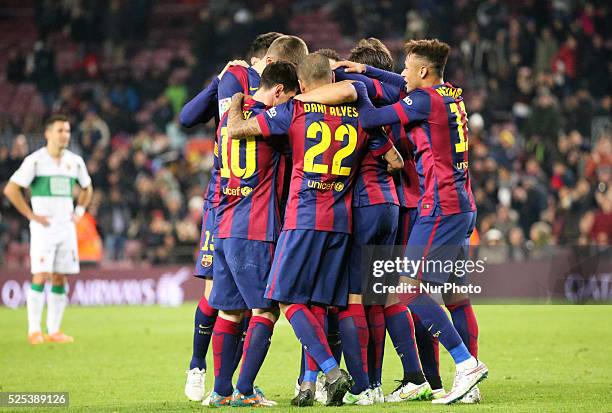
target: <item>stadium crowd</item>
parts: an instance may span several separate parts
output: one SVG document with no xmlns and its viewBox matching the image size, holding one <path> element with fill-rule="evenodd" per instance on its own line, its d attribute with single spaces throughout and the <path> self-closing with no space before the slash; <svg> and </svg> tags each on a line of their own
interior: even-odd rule
<svg viewBox="0 0 612 413">
<path fill-rule="evenodd" d="M 286 22 L 316 12 L 338 22 L 337 32 L 350 44 L 362 37 L 379 36 L 396 53 L 395 70 L 402 70 L 403 55 L 395 45 L 409 38 L 437 37 L 454 47 L 444 79 L 463 87 L 470 120 L 470 170 L 477 207 L 481 252 L 499 260 L 547 257 L 553 245 L 597 243 L 608 246 L 612 234 L 612 140 L 610 124 L 611 78 L 609 7 L 605 2 L 545 1 L 506 2 L 497 0 L 444 2 L 398 1 L 337 1 L 297 1 L 290 6 L 281 1 L 261 7 L 254 2 L 223 2 L 223 6 L 200 7 L 196 22 L 174 19 L 174 29 L 188 27 L 188 39 L 169 54 L 153 53 L 146 65 L 137 49 L 155 42 L 151 27 L 152 2 L 39 1 L 35 17 L 38 39 L 29 45 L 11 48 L 4 70 L 5 82 L 15 85 L 34 84 L 42 106 L 38 111 L 16 113 L 9 107 L 0 107 L 0 188 L 27 154 L 42 145 L 41 122 L 50 113 L 66 113 L 72 118 L 73 149 L 84 157 L 96 191 L 89 212 L 97 221 L 107 260 L 145 260 L 155 263 L 191 260 L 198 241 L 203 192 L 212 163 L 212 124 L 193 130 L 182 129 L 177 118 L 181 108 L 230 58 L 246 58 L 247 48 L 257 30 L 287 32 L 299 31 Z M 27 262 L 27 224 L 4 198 L 0 203 L 0 263 Z M 58 68 L 65 44 L 74 44 L 75 63 L 61 72 Z M 345 43 L 323 44 L 316 37 L 311 48 L 336 47 L 345 56 Z M 308 33 L 297 33 L 309 42 Z"/>
</svg>

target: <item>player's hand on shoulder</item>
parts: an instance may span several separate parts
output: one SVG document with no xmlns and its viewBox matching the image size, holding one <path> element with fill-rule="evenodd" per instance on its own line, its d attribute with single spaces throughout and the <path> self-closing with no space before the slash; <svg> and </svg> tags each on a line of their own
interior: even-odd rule
<svg viewBox="0 0 612 413">
<path fill-rule="evenodd" d="M 237 92 L 232 96 L 232 100 L 231 101 L 232 105 L 242 105 L 243 100 L 244 102 L 245 94 L 241 92 Z"/>
<path fill-rule="evenodd" d="M 332 64 L 331 68 L 334 70 L 340 67 L 344 67 L 345 68 L 345 72 L 350 73 L 365 73 L 366 69 L 366 65 L 346 60 L 342 60 Z"/>
<path fill-rule="evenodd" d="M 35 214 L 34 213 L 30 219 L 30 220 L 38 223 L 44 226 L 44 227 L 48 227 L 50 224 L 50 223 L 46 216 L 39 215 Z"/>
<path fill-rule="evenodd" d="M 233 66 L 241 66 L 247 68 L 251 66 L 245 61 L 243 60 L 233 60 L 228 62 L 218 76 L 219 80 L 220 80 L 228 69 Z"/>
</svg>

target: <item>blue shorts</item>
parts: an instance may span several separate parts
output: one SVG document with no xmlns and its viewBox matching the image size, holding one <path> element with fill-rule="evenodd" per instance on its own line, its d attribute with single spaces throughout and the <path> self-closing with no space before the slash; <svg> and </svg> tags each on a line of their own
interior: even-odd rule
<svg viewBox="0 0 612 413">
<path fill-rule="evenodd" d="M 350 250 L 350 234 L 310 230 L 298 230 L 282 231 L 277 242 L 276 252 L 268 280 L 265 296 L 276 301 L 286 303 L 299 303 L 303 304 L 316 303 L 338 306 L 346 306 L 348 296 L 348 275 L 347 262 Z"/>
<path fill-rule="evenodd" d="M 216 240 L 214 255 L 215 264 L 214 269 L 214 281 L 209 300 L 210 305 L 214 308 L 221 310 L 265 309 L 273 306 L 273 301 L 264 298 L 264 293 L 274 253 L 274 243 L 270 242 L 250 240 L 238 238 L 224 238 Z"/>
<path fill-rule="evenodd" d="M 198 258 L 195 265 L 194 274 L 195 277 L 213 279 L 213 264 L 214 242 L 214 236 L 213 234 L 215 217 L 216 213 L 214 208 L 210 207 L 206 204 L 203 211 L 201 233 Z"/>
<path fill-rule="evenodd" d="M 400 207 L 399 214 L 399 218 L 396 241 L 394 242 L 398 245 L 405 247 L 407 245 L 410 235 L 410 234 L 418 216 L 418 212 L 417 208 L 408 208 Z"/>
<path fill-rule="evenodd" d="M 364 287 L 367 283 L 369 276 L 362 273 L 364 268 L 372 268 L 372 262 L 374 258 L 379 259 L 390 259 L 391 257 L 382 257 L 376 253 L 374 246 L 379 245 L 389 246 L 395 243 L 398 226 L 399 206 L 390 203 L 380 204 L 353 208 L 353 238 L 351 248 L 349 263 L 349 294 L 361 294 Z"/>
<path fill-rule="evenodd" d="M 416 275 L 418 279 L 439 284 L 447 282 L 455 274 L 448 270 L 448 262 L 454 263 L 458 260 L 464 260 L 468 258 L 469 246 L 469 239 L 476 224 L 476 212 L 466 212 L 445 216 L 422 216 L 418 217 L 411 233 L 405 255 L 409 259 L 415 261 L 419 260 L 423 257 L 426 261 L 431 262 L 425 269 L 421 268 Z M 443 265 L 435 265 L 434 262 L 439 262 Z"/>
</svg>

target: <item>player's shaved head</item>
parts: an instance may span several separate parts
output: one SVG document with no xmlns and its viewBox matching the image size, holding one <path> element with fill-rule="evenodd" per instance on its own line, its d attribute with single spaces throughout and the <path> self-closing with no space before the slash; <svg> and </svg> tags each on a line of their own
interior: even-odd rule
<svg viewBox="0 0 612 413">
<path fill-rule="evenodd" d="M 422 60 L 441 77 L 443 76 L 444 70 L 450 51 L 450 46 L 446 43 L 442 42 L 437 39 L 423 39 L 421 40 L 411 40 L 406 43 L 404 47 L 407 56 L 413 55 Z"/>
<path fill-rule="evenodd" d="M 255 57 L 261 59 L 266 55 L 267 51 L 270 46 L 275 40 L 284 34 L 277 32 L 270 32 L 257 35 L 253 41 L 250 47 L 249 53 L 249 57 Z"/>
<path fill-rule="evenodd" d="M 299 64 L 297 70 L 298 77 L 301 83 L 311 88 L 315 86 L 320 86 L 326 84 L 331 83 L 333 79 L 329 59 L 323 55 L 318 53 L 314 53 L 306 56 Z"/>
<path fill-rule="evenodd" d="M 286 35 L 275 39 L 267 50 L 266 57 L 274 61 L 279 61 L 281 60 L 290 62 L 297 65 L 308 55 L 308 48 L 305 42 L 301 38 L 294 36 Z"/>
<path fill-rule="evenodd" d="M 294 93 L 299 92 L 299 84 L 295 65 L 289 62 L 280 61 L 268 64 L 262 73 L 260 81 L 260 89 L 270 89 L 276 85 L 282 85 L 285 93 L 295 92 Z"/>
</svg>

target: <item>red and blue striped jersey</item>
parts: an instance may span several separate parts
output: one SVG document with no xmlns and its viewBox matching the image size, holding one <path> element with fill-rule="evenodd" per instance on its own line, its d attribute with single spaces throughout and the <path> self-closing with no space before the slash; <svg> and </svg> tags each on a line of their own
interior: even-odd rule
<svg viewBox="0 0 612 413">
<path fill-rule="evenodd" d="M 252 67 L 246 68 L 239 66 L 230 66 L 219 82 L 217 94 L 218 102 L 219 117 L 221 120 L 229 108 L 232 96 L 236 93 L 241 92 L 247 95 L 252 94 L 259 88 L 260 75 Z M 220 188 L 218 153 L 219 155 L 218 141 L 216 137 L 215 141 L 213 167 L 211 170 L 211 175 L 205 197 L 206 201 L 210 207 L 215 207 L 219 204 Z"/>
<path fill-rule="evenodd" d="M 387 171 L 387 164 L 379 157 L 375 157 L 372 152 L 367 152 L 364 156 L 355 183 L 352 206 L 357 207 L 361 207 L 386 203 L 399 205 L 398 195 L 395 182 L 392 176 Z"/>
<path fill-rule="evenodd" d="M 392 105 L 377 109 L 373 107 L 366 94 L 361 93 L 359 97 L 359 106 L 362 117 L 362 124 L 367 127 L 372 127 L 399 122 L 406 130 L 407 136 L 416 148 L 415 155 L 416 169 L 419 176 L 421 195 L 418 206 L 421 216 L 432 215 L 449 215 L 476 210 L 471 188 L 468 170 L 468 139 L 467 116 L 462 96 L 462 90 L 448 83 L 428 88 L 419 88 L 412 91 L 403 99 Z"/>
<path fill-rule="evenodd" d="M 361 164 L 359 174 L 357 175 L 353 199 L 353 206 L 360 207 L 388 203 L 399 205 L 396 183 L 394 179 L 387 171 L 387 164 L 380 159 L 373 156 L 371 152 L 367 152 Z M 365 84 L 368 94 L 376 105 L 382 105 L 394 103 L 399 100 L 400 89 L 395 86 L 383 83 L 375 79 L 371 79 L 361 74 L 346 73 L 342 67 L 334 70 L 336 81 L 347 80 L 361 81 Z"/>
<path fill-rule="evenodd" d="M 294 99 L 286 103 L 273 108 L 256 117 L 264 136 L 287 134 L 292 154 L 292 172 L 283 230 L 298 229 L 308 229 L 332 232 L 352 233 L 352 200 L 355 177 L 367 148 L 376 156 L 380 156 L 392 147 L 392 143 L 381 131 L 368 134 L 361 127 L 357 108 L 351 105 L 330 106 L 316 103 L 304 103 Z"/>
<path fill-rule="evenodd" d="M 404 161 L 404 166 L 400 172 L 393 175 L 396 187 L 399 205 L 405 208 L 416 208 L 421 194 L 419 182 L 419 177 L 416 170 L 416 166 L 414 156 L 415 147 L 408 137 L 405 129 L 399 122 L 391 125 L 387 125 L 385 129 L 388 135 L 391 139 L 394 145 L 400 153 Z"/>
<path fill-rule="evenodd" d="M 241 139 L 232 139 L 227 133 L 227 112 L 223 117 L 217 132 L 217 139 L 220 145 L 218 151 L 220 194 L 216 212 L 215 233 L 218 238 L 239 238 L 263 241 L 276 241 L 280 228 L 279 198 L 277 190 L 277 182 L 284 172 L 278 169 L 282 157 L 280 152 L 271 140 L 253 136 Z M 244 115 L 247 119 L 265 111 L 267 107 L 262 103 L 247 97 L 243 107 Z"/>
</svg>

